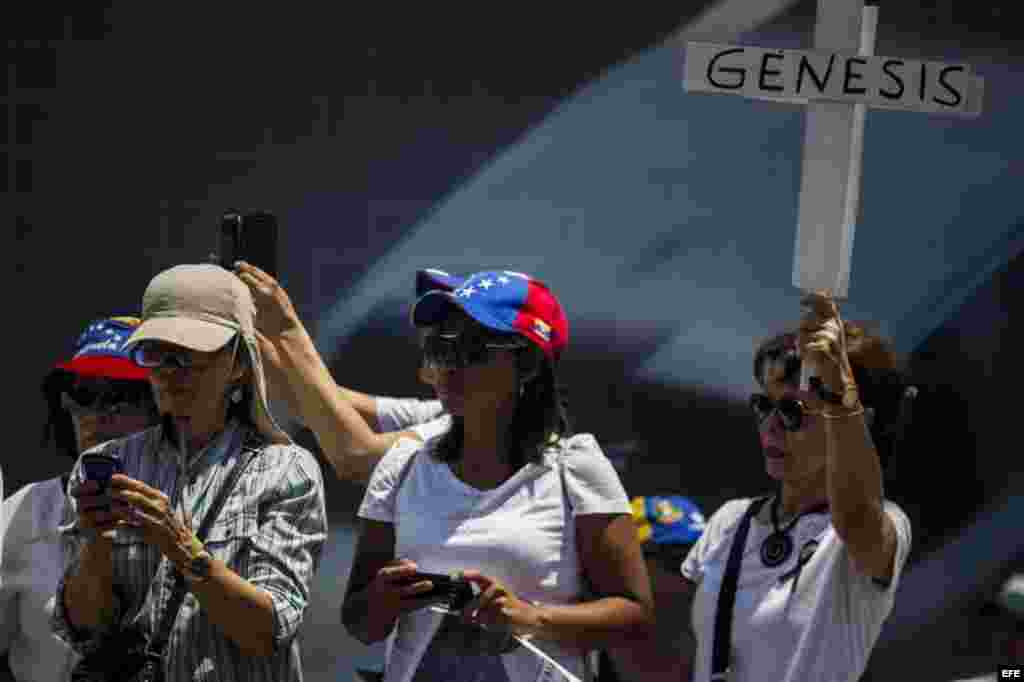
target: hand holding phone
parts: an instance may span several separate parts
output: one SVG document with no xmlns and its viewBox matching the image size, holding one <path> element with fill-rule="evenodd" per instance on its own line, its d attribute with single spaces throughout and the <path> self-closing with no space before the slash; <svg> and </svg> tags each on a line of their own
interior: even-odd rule
<svg viewBox="0 0 1024 682">
<path fill-rule="evenodd" d="M 81 458 L 78 484 L 72 486 L 70 493 L 77 501 L 81 525 L 86 528 L 93 528 L 103 533 L 117 526 L 118 522 L 112 508 L 112 501 L 109 494 L 111 477 L 116 473 L 123 473 L 123 465 L 119 459 L 103 453 L 87 453 Z"/>
<path fill-rule="evenodd" d="M 89 510 L 95 510 L 107 512 L 111 511 L 111 500 L 109 494 L 110 481 L 114 473 L 123 473 L 123 465 L 120 459 L 104 453 L 86 453 L 82 458 L 80 467 L 83 482 L 90 481 L 95 484 L 95 490 L 92 494 L 93 500 Z"/>
<path fill-rule="evenodd" d="M 82 456 L 80 466 L 83 480 L 94 481 L 98 486 L 101 493 L 106 492 L 113 474 L 123 472 L 123 464 L 119 459 L 104 453 L 88 453 Z"/>
<path fill-rule="evenodd" d="M 273 213 L 266 211 L 240 211 L 236 209 L 229 209 L 222 214 L 219 224 L 217 250 L 213 257 L 215 261 L 228 270 L 234 270 L 234 263 L 238 261 L 247 261 L 257 266 L 273 277 L 277 277 L 277 259 L 278 221 Z"/>
<path fill-rule="evenodd" d="M 456 575 L 452 575 L 424 572 L 417 572 L 402 579 L 402 584 L 414 584 L 419 582 L 428 581 L 433 585 L 430 590 L 416 595 L 417 600 L 421 601 L 425 607 L 435 604 L 442 604 L 452 611 L 461 610 L 475 595 L 472 584 Z"/>
</svg>

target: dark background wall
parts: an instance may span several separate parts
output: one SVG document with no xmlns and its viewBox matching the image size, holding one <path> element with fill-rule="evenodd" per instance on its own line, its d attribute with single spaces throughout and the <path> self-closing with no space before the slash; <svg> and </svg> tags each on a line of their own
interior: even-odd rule
<svg viewBox="0 0 1024 682">
<path fill-rule="evenodd" d="M 632 493 L 687 492 L 711 512 L 724 500 L 765 489 L 755 435 L 743 403 L 752 344 L 797 315 L 789 277 L 802 119 L 800 112 L 731 98 L 698 98 L 680 93 L 678 44 L 662 43 L 702 7 L 591 10 L 589 16 L 365 8 L 363 16 L 310 4 L 276 8 L 230 3 L 189 6 L 78 3 L 66 12 L 52 6 L 8 20 L 4 220 L 12 227 L 8 354 L 8 454 L 2 461 L 8 493 L 29 481 L 58 474 L 68 465 L 37 444 L 44 416 L 37 383 L 91 317 L 135 311 L 151 275 L 172 264 L 202 260 L 213 246 L 216 217 L 227 206 L 270 208 L 282 216 L 281 276 L 341 382 L 370 392 L 425 395 L 414 379 L 415 353 L 402 319 L 416 266 L 443 266 L 459 272 L 495 264 L 542 275 L 562 296 L 573 322 L 573 343 L 564 368 L 577 423 L 610 447 L 633 443 L 636 453 L 623 477 Z M 1016 192 L 1021 164 L 1019 36 L 996 4 L 886 2 L 882 6 L 878 53 L 971 59 L 988 79 L 985 117 L 974 122 L 921 119 L 895 112 L 870 114 L 867 133 L 863 217 L 855 248 L 852 308 L 862 317 L 878 319 L 900 344 L 923 391 L 909 451 L 894 462 L 886 488 L 915 521 L 914 565 L 876 658 L 880 673 L 899 671 L 910 643 L 944 653 L 930 658 L 940 673 L 953 657 L 977 667 L 979 646 L 952 648 L 955 615 L 969 611 L 1020 541 L 1003 531 L 999 552 L 955 553 L 961 532 L 982 533 L 1021 489 L 1013 408 L 1020 375 L 1018 321 L 1023 213 Z M 361 490 L 329 480 L 333 533 L 306 628 L 308 679 L 335 679 L 379 654 L 353 643 L 336 623 L 350 553 L 350 521 Z M 814 3 L 801 2 L 748 37 L 751 42 L 805 45 Z M 936 609 L 934 623 L 920 619 L 925 604 Z M 971 579 L 945 583 L 936 576 L 957 574 Z"/>
<path fill-rule="evenodd" d="M 912 519 L 915 536 L 914 555 L 901 593 L 873 658 L 874 679 L 885 679 L 914 661 L 914 675 L 924 679 L 951 679 L 994 670 L 998 623 L 987 604 L 1010 572 L 1024 569 L 1020 531 L 1024 485 L 1013 396 L 1021 379 L 1022 291 L 1024 284 L 1024 258 L 1017 256 L 970 296 L 964 304 L 913 353 L 910 369 L 922 392 L 908 442 L 913 446 L 894 461 L 888 476 L 888 489 Z"/>
</svg>

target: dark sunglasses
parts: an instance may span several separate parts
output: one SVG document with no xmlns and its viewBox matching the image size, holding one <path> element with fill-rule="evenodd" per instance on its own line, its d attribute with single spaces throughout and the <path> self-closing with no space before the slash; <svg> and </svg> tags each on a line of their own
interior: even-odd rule
<svg viewBox="0 0 1024 682">
<path fill-rule="evenodd" d="M 818 414 L 809 410 L 804 402 L 793 398 L 783 398 L 777 401 L 773 400 L 766 395 L 756 393 L 750 396 L 750 406 L 760 426 L 777 411 L 784 429 L 788 431 L 799 431 L 802 427 L 805 416 Z"/>
<path fill-rule="evenodd" d="M 527 341 L 514 337 L 500 337 L 489 335 L 482 335 L 469 332 L 460 333 L 436 333 L 425 336 L 422 343 L 423 366 L 432 369 L 457 369 L 488 364 L 492 361 L 496 352 L 503 351 L 517 351 L 527 347 Z"/>
<path fill-rule="evenodd" d="M 62 405 L 73 412 L 104 413 L 131 413 L 148 412 L 153 404 L 152 392 L 148 383 L 143 381 L 104 379 L 88 379 L 72 383 L 62 393 Z"/>
<path fill-rule="evenodd" d="M 202 370 L 214 363 L 214 359 L 204 363 L 197 363 L 194 354 L 186 349 L 170 348 L 145 342 L 141 342 L 131 350 L 131 357 L 134 363 L 141 367 L 153 369 L 164 367 L 181 370 Z M 238 337 L 236 334 L 235 339 L 235 351 L 237 351 Z"/>
<path fill-rule="evenodd" d="M 139 367 L 152 368 L 168 367 L 174 369 L 191 369 L 195 364 L 192 354 L 186 350 L 173 350 L 142 342 L 131 351 L 131 358 Z"/>
</svg>

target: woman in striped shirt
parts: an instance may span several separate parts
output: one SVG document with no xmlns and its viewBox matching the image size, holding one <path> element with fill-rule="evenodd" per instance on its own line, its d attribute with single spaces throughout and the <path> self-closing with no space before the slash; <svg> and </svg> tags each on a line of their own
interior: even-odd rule
<svg viewBox="0 0 1024 682">
<path fill-rule="evenodd" d="M 123 642 L 134 632 L 152 638 L 157 632 L 175 584 L 184 584 L 187 591 L 167 636 L 161 664 L 166 681 L 207 680 L 302 680 L 297 633 L 309 600 L 310 586 L 327 533 L 321 469 L 311 453 L 293 444 L 270 417 L 260 356 L 255 341 L 252 299 L 246 286 L 230 272 L 213 264 L 175 267 L 154 277 L 143 298 L 143 323 L 127 342 L 137 362 L 153 369 L 150 379 L 163 424 L 97 448 L 119 461 L 121 472 L 110 477 L 109 495 L 102 495 L 95 480 L 83 480 L 81 458 L 68 485 L 75 509 L 65 535 L 70 560 L 56 594 L 54 630 L 87 658 L 78 671 L 79 679 L 121 679 L 120 673 L 104 669 L 109 662 L 125 658 Z M 226 498 L 203 539 L 195 536 L 221 494 Z"/>
</svg>

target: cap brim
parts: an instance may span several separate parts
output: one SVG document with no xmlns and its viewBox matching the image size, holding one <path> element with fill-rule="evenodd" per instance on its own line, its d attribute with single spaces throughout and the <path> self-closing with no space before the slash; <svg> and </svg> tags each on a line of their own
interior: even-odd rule
<svg viewBox="0 0 1024 682">
<path fill-rule="evenodd" d="M 486 313 L 478 307 L 467 304 L 455 294 L 439 290 L 435 290 L 423 295 L 414 305 L 412 311 L 412 321 L 415 326 L 429 326 L 441 323 L 455 309 L 460 310 L 482 326 L 501 333 L 520 333 L 515 328 Z"/>
<path fill-rule="evenodd" d="M 169 343 L 202 352 L 212 352 L 224 347 L 238 331 L 217 323 L 186 317 L 154 317 L 144 321 L 125 343 L 126 348 L 144 341 L 154 340 Z"/>
<path fill-rule="evenodd" d="M 415 326 L 428 326 L 440 323 L 448 316 L 453 308 L 463 310 L 462 306 L 458 304 L 455 296 L 449 292 L 437 290 L 425 293 L 414 305 L 412 311 L 412 321 Z"/>
<path fill-rule="evenodd" d="M 120 357 L 97 355 L 80 357 L 55 365 L 59 368 L 83 376 L 92 376 L 116 379 L 137 380 L 146 380 L 150 375 L 151 369 L 140 367 L 130 360 Z"/>
<path fill-rule="evenodd" d="M 417 271 L 416 276 L 416 296 L 420 297 L 433 290 L 452 291 L 462 286 L 465 280 L 464 278 L 450 275 L 439 271 L 426 269 Z"/>
</svg>

